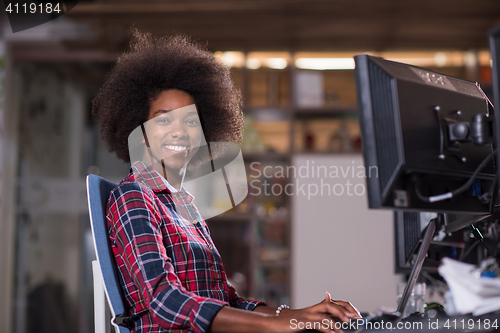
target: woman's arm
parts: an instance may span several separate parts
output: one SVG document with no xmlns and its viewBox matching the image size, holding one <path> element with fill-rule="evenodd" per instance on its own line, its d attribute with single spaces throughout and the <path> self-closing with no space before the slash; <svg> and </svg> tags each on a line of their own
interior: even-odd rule
<svg viewBox="0 0 500 333">
<path fill-rule="evenodd" d="M 137 292 L 129 297 L 137 298 L 136 304 L 148 309 L 154 321 L 163 329 L 188 330 L 196 332 L 205 332 L 216 314 L 227 302 L 200 296 L 185 289 L 182 285 L 162 244 L 163 237 L 160 231 L 162 217 L 155 204 L 153 199 L 146 190 L 136 183 L 124 183 L 112 192 L 108 207 L 108 222 L 111 228 L 111 234 L 113 251 L 118 254 L 117 263 L 121 270 L 132 279 Z"/>
<path fill-rule="evenodd" d="M 343 307 L 349 312 L 356 316 L 354 317 L 356 318 L 361 318 L 361 314 L 359 312 L 350 302 L 339 300 L 335 300 L 331 299 L 331 297 L 330 293 L 326 292 L 325 299 L 320 303 L 327 302 L 335 303 Z M 260 313 L 268 315 L 276 315 L 276 310 L 278 309 L 267 307 L 269 306 L 258 305 L 253 311 L 257 313 Z M 286 312 L 292 310 L 290 309 L 285 309 L 281 311 L 281 313 Z"/>
<path fill-rule="evenodd" d="M 123 259 L 122 263 L 128 271 L 149 309 L 154 319 L 161 327 L 175 329 L 190 329 L 197 332 L 203 332 L 209 330 L 213 332 L 282 332 L 291 331 L 301 323 L 317 323 L 316 328 L 321 331 L 330 332 L 330 327 L 323 325 L 334 317 L 344 321 L 356 317 L 345 308 L 338 304 L 324 302 L 301 310 L 284 309 L 278 317 L 274 309 L 259 305 L 252 311 L 248 311 L 227 307 L 224 302 L 213 299 L 201 297 L 188 291 L 183 287 L 175 274 L 169 259 L 161 246 L 162 238 L 159 228 L 161 218 L 154 204 L 137 184 L 121 185 L 114 193 L 110 201 L 109 217 L 115 238 L 114 245 Z"/>
<path fill-rule="evenodd" d="M 323 302 L 304 309 L 290 309 L 282 310 L 279 316 L 277 317 L 274 309 L 271 314 L 271 309 L 264 306 L 257 306 L 253 312 L 226 307 L 222 308 L 216 315 L 211 324 L 210 329 L 212 333 L 233 333 L 237 332 L 241 333 L 268 332 L 292 332 L 298 329 L 308 327 L 312 327 L 316 330 L 327 333 L 334 331 L 339 331 L 332 322 L 334 317 L 341 321 L 348 321 L 353 318 L 358 318 L 358 315 L 349 311 L 341 305 L 331 302 Z"/>
</svg>

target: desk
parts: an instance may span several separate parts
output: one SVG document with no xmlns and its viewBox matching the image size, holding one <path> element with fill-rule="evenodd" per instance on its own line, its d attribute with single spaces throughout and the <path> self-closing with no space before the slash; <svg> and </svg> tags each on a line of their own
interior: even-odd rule
<svg viewBox="0 0 500 333">
<path fill-rule="evenodd" d="M 500 311 L 491 313 L 480 316 L 464 315 L 452 316 L 448 316 L 444 314 L 431 318 L 426 316 L 406 318 L 399 321 L 368 322 L 365 329 L 361 328 L 357 329 L 357 325 L 353 324 L 348 327 L 348 323 L 344 323 L 344 327 L 343 331 L 346 333 L 354 332 L 373 333 L 420 333 L 424 332 L 437 333 L 449 333 L 453 332 L 474 333 L 500 332 Z M 319 332 L 315 330 L 305 330 L 300 332 L 308 333 Z"/>
</svg>

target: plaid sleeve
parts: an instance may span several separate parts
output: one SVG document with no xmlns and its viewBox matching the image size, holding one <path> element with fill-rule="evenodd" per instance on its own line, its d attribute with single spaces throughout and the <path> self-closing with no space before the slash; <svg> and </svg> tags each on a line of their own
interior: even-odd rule
<svg viewBox="0 0 500 333">
<path fill-rule="evenodd" d="M 239 296 L 236 291 L 234 287 L 228 281 L 227 284 L 228 284 L 229 294 L 229 302 L 231 307 L 239 308 L 240 309 L 252 311 L 254 310 L 256 306 L 261 305 L 267 306 L 267 304 L 263 302 L 251 300 L 247 300 L 240 297 Z"/>
<path fill-rule="evenodd" d="M 108 222 L 115 234 L 116 247 L 122 257 L 126 269 L 133 280 L 153 318 L 162 328 L 170 330 L 191 330 L 195 332 L 205 332 L 218 311 L 227 303 L 217 300 L 199 296 L 186 290 L 182 285 L 175 273 L 171 260 L 167 255 L 162 240 L 160 229 L 162 218 L 155 204 L 153 195 L 136 183 L 127 183 L 121 185 L 113 191 L 108 204 Z"/>
</svg>

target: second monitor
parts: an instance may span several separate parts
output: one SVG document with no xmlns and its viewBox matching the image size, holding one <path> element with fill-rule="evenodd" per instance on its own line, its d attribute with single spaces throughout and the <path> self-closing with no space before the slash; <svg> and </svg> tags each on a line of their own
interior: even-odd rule
<svg viewBox="0 0 500 333">
<path fill-rule="evenodd" d="M 359 55 L 355 57 L 356 66 L 355 70 L 364 159 L 366 170 L 376 169 L 367 180 L 369 204 L 370 208 L 382 208 L 438 212 L 489 213 L 493 211 L 497 189 L 495 185 L 493 107 L 484 93 L 477 84 L 437 73 L 421 68 L 366 55 Z"/>
</svg>

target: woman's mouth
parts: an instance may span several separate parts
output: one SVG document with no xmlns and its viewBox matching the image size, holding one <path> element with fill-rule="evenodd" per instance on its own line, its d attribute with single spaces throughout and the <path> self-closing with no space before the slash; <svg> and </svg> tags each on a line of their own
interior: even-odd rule
<svg viewBox="0 0 500 333">
<path fill-rule="evenodd" d="M 188 151 L 189 146 L 181 145 L 163 145 L 164 148 L 166 148 L 172 152 L 176 154 L 183 153 Z"/>
</svg>

